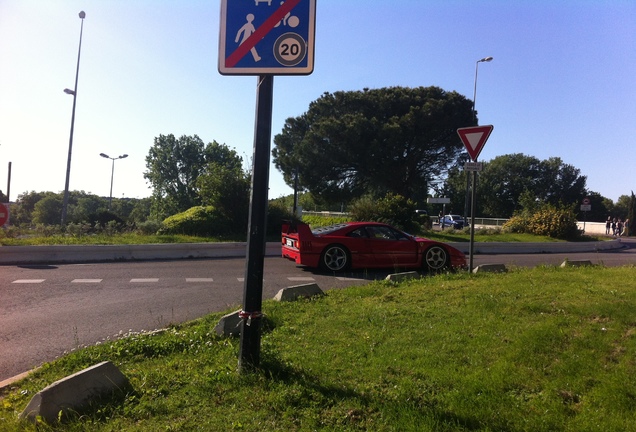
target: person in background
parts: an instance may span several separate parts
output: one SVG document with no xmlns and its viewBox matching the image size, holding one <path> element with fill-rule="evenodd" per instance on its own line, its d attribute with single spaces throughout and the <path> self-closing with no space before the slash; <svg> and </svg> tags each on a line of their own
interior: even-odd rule
<svg viewBox="0 0 636 432">
<path fill-rule="evenodd" d="M 606 223 L 606 235 L 608 235 L 610 234 L 611 222 L 611 216 L 608 216 Z"/>
</svg>

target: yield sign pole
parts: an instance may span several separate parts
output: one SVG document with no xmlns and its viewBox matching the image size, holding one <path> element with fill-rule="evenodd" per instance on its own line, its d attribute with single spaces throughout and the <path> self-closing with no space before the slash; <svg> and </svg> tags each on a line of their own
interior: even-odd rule
<svg viewBox="0 0 636 432">
<path fill-rule="evenodd" d="M 461 140 L 464 144 L 473 162 L 477 162 L 478 157 L 494 127 L 491 125 L 477 126 L 473 127 L 459 128 L 457 132 Z M 469 272 L 473 272 L 474 254 L 474 242 L 475 220 L 476 199 L 477 171 L 473 171 L 471 199 L 471 227 L 469 249 Z"/>
</svg>

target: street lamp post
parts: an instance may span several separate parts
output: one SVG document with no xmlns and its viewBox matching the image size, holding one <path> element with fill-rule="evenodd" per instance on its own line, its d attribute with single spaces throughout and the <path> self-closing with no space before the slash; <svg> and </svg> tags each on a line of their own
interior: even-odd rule
<svg viewBox="0 0 636 432">
<path fill-rule="evenodd" d="M 83 28 L 83 22 L 86 15 L 84 11 L 80 11 L 79 16 L 81 20 L 81 25 L 79 43 L 77 64 L 75 82 L 74 90 L 64 89 L 65 94 L 73 95 L 73 101 L 69 143 L 66 176 L 65 186 L 61 219 L 61 225 L 64 226 L 66 222 L 69 194 L 69 188 L 70 174 L 72 150 L 74 126 L 76 102 L 78 79 L 80 59 Z"/>
<path fill-rule="evenodd" d="M 109 211 L 111 210 L 112 200 L 113 181 L 114 175 L 114 164 L 115 160 L 122 159 L 123 159 L 129 156 L 126 154 L 121 155 L 115 158 L 111 157 L 104 153 L 100 153 L 100 156 L 108 159 L 112 160 L 111 179 L 110 185 L 109 206 Z"/>
<path fill-rule="evenodd" d="M 472 274 L 474 259 L 474 238 L 475 224 L 476 198 L 477 176 L 477 171 L 473 171 L 472 174 L 471 208 L 471 219 L 470 242 L 469 270 Z M 473 106 L 473 118 L 476 125 L 477 123 L 475 104 L 476 100 L 477 79 L 478 67 L 479 63 L 484 62 L 490 62 L 494 58 L 489 56 L 481 59 L 476 62 L 475 78 L 474 83 Z"/>
<path fill-rule="evenodd" d="M 473 120 L 476 126 L 477 125 L 476 108 L 475 110 L 477 86 L 478 68 L 479 63 L 484 62 L 489 62 L 493 60 L 493 57 L 489 56 L 476 61 L 475 75 L 474 82 L 473 102 L 472 106 Z M 468 210 L 470 198 L 470 172 L 467 171 L 466 176 L 466 191 L 465 200 L 464 215 L 465 219 L 468 214 Z"/>
<path fill-rule="evenodd" d="M 476 62 L 475 76 L 474 83 L 473 104 L 473 116 L 475 123 L 477 123 L 475 106 L 476 102 L 477 81 L 478 71 L 478 67 L 479 63 L 484 62 L 489 62 L 493 60 L 493 57 L 489 56 L 481 59 Z"/>
</svg>

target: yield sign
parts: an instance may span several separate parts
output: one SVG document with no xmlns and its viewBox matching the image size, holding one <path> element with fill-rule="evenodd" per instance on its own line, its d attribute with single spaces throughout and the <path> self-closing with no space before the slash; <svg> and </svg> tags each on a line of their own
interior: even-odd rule
<svg viewBox="0 0 636 432">
<path fill-rule="evenodd" d="M 486 125 L 484 126 L 479 126 L 460 128 L 456 130 L 461 140 L 465 146 L 473 162 L 476 161 L 478 157 L 493 129 L 493 125 Z"/>
</svg>

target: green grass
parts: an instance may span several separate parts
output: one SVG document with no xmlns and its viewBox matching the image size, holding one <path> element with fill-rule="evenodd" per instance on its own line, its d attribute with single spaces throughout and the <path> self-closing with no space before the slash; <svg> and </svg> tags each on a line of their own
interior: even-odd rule
<svg viewBox="0 0 636 432">
<path fill-rule="evenodd" d="M 133 390 L 123 397 L 52 428 L 41 425 L 38 430 L 100 431 L 145 430 L 184 431 L 555 431 L 636 431 L 636 292 L 633 288 L 634 267 L 605 268 L 601 267 L 568 268 L 540 267 L 533 269 L 512 269 L 508 274 L 442 275 L 395 285 L 384 281 L 342 290 L 330 290 L 325 297 L 292 303 L 264 302 L 267 318 L 262 340 L 261 368 L 253 373 L 237 374 L 238 340 L 218 338 L 212 331 L 222 312 L 154 335 L 133 335 L 77 351 L 42 368 L 27 379 L 11 387 L 0 403 L 0 431 L 34 430 L 32 426 L 17 422 L 17 416 L 36 392 L 57 379 L 103 360 L 113 361 L 131 380 Z"/>
<path fill-rule="evenodd" d="M 44 236 L 6 237 L 0 237 L 0 246 L 31 246 L 54 245 L 120 245 L 143 244 L 184 243 L 230 242 L 237 241 L 246 241 L 245 238 L 219 238 L 199 237 L 183 235 L 146 235 L 128 233 L 124 234 L 102 234 L 75 236 L 56 235 Z"/>
</svg>

